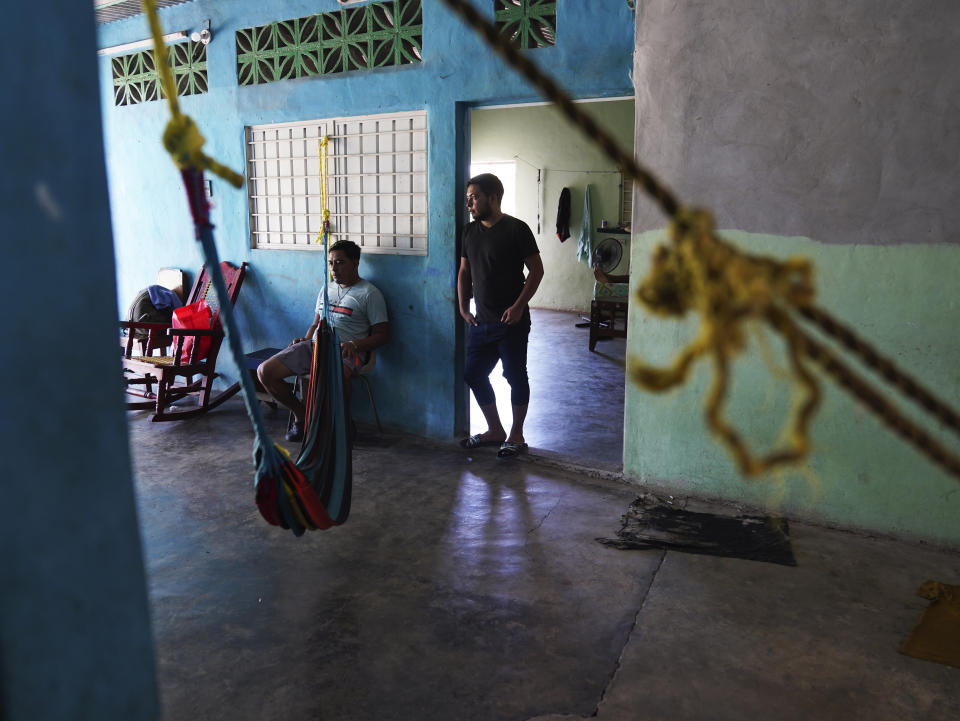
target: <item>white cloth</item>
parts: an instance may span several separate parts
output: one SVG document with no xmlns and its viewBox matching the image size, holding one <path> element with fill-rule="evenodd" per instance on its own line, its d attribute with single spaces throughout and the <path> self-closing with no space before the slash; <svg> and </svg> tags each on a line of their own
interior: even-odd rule
<svg viewBox="0 0 960 721">
<path fill-rule="evenodd" d="M 578 238 L 577 253 L 578 260 L 592 266 L 593 242 L 593 235 L 591 203 L 590 196 L 590 185 L 588 184 L 585 190 L 584 204 Z"/>
</svg>

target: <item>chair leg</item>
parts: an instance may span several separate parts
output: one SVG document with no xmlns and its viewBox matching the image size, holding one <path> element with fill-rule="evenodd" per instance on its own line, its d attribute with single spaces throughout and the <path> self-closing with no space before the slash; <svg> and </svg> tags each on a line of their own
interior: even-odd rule
<svg viewBox="0 0 960 721">
<path fill-rule="evenodd" d="M 592 353 L 595 349 L 598 338 L 598 332 L 601 321 L 601 311 L 595 299 L 591 303 L 591 312 L 588 347 Z"/>
<path fill-rule="evenodd" d="M 296 376 L 293 386 L 293 394 L 302 401 L 304 392 L 303 387 L 304 379 L 308 379 L 310 376 Z M 288 415 L 287 432 L 291 429 L 295 419 L 293 411 L 289 411 Z"/>
<path fill-rule="evenodd" d="M 382 426 L 369 382 L 367 378 L 359 374 L 357 377 L 363 384 L 366 390 L 372 409 L 373 409 L 378 430 L 382 435 L 383 431 Z"/>
</svg>

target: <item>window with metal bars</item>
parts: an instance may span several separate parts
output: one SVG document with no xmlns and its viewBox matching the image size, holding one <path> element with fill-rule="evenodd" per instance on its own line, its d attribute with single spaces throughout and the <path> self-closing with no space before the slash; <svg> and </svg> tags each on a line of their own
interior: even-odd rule
<svg viewBox="0 0 960 721">
<path fill-rule="evenodd" d="M 621 174 L 621 180 L 620 227 L 630 227 L 632 218 L 633 192 L 633 180 L 625 174 Z"/>
<path fill-rule="evenodd" d="M 327 154 L 327 188 L 332 240 L 353 240 L 366 252 L 423 255 L 427 253 L 426 111 L 250 126 L 246 128 L 246 144 L 251 247 L 264 249 L 323 250 L 315 241 L 323 229 L 319 143 L 324 135 L 330 136 Z"/>
</svg>

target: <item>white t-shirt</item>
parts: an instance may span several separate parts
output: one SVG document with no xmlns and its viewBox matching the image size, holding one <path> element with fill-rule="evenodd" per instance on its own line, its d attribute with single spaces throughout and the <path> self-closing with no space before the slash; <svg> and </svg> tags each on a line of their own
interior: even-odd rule
<svg viewBox="0 0 960 721">
<path fill-rule="evenodd" d="M 368 281 L 361 279 L 356 284 L 342 288 L 334 282 L 329 282 L 327 290 L 330 307 L 331 324 L 336 328 L 339 337 L 342 342 L 361 339 L 369 336 L 371 326 L 388 321 L 385 301 L 379 289 Z M 323 293 L 321 289 L 317 299 L 315 312 L 323 318 Z"/>
</svg>

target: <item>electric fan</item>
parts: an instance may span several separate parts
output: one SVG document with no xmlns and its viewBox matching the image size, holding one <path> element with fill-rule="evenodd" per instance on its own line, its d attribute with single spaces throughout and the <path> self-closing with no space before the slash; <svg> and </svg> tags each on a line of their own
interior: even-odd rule
<svg viewBox="0 0 960 721">
<path fill-rule="evenodd" d="M 610 273 L 619 264 L 622 257 L 623 249 L 620 241 L 612 237 L 607 237 L 599 242 L 592 252 L 592 264 L 605 273 Z"/>
</svg>

